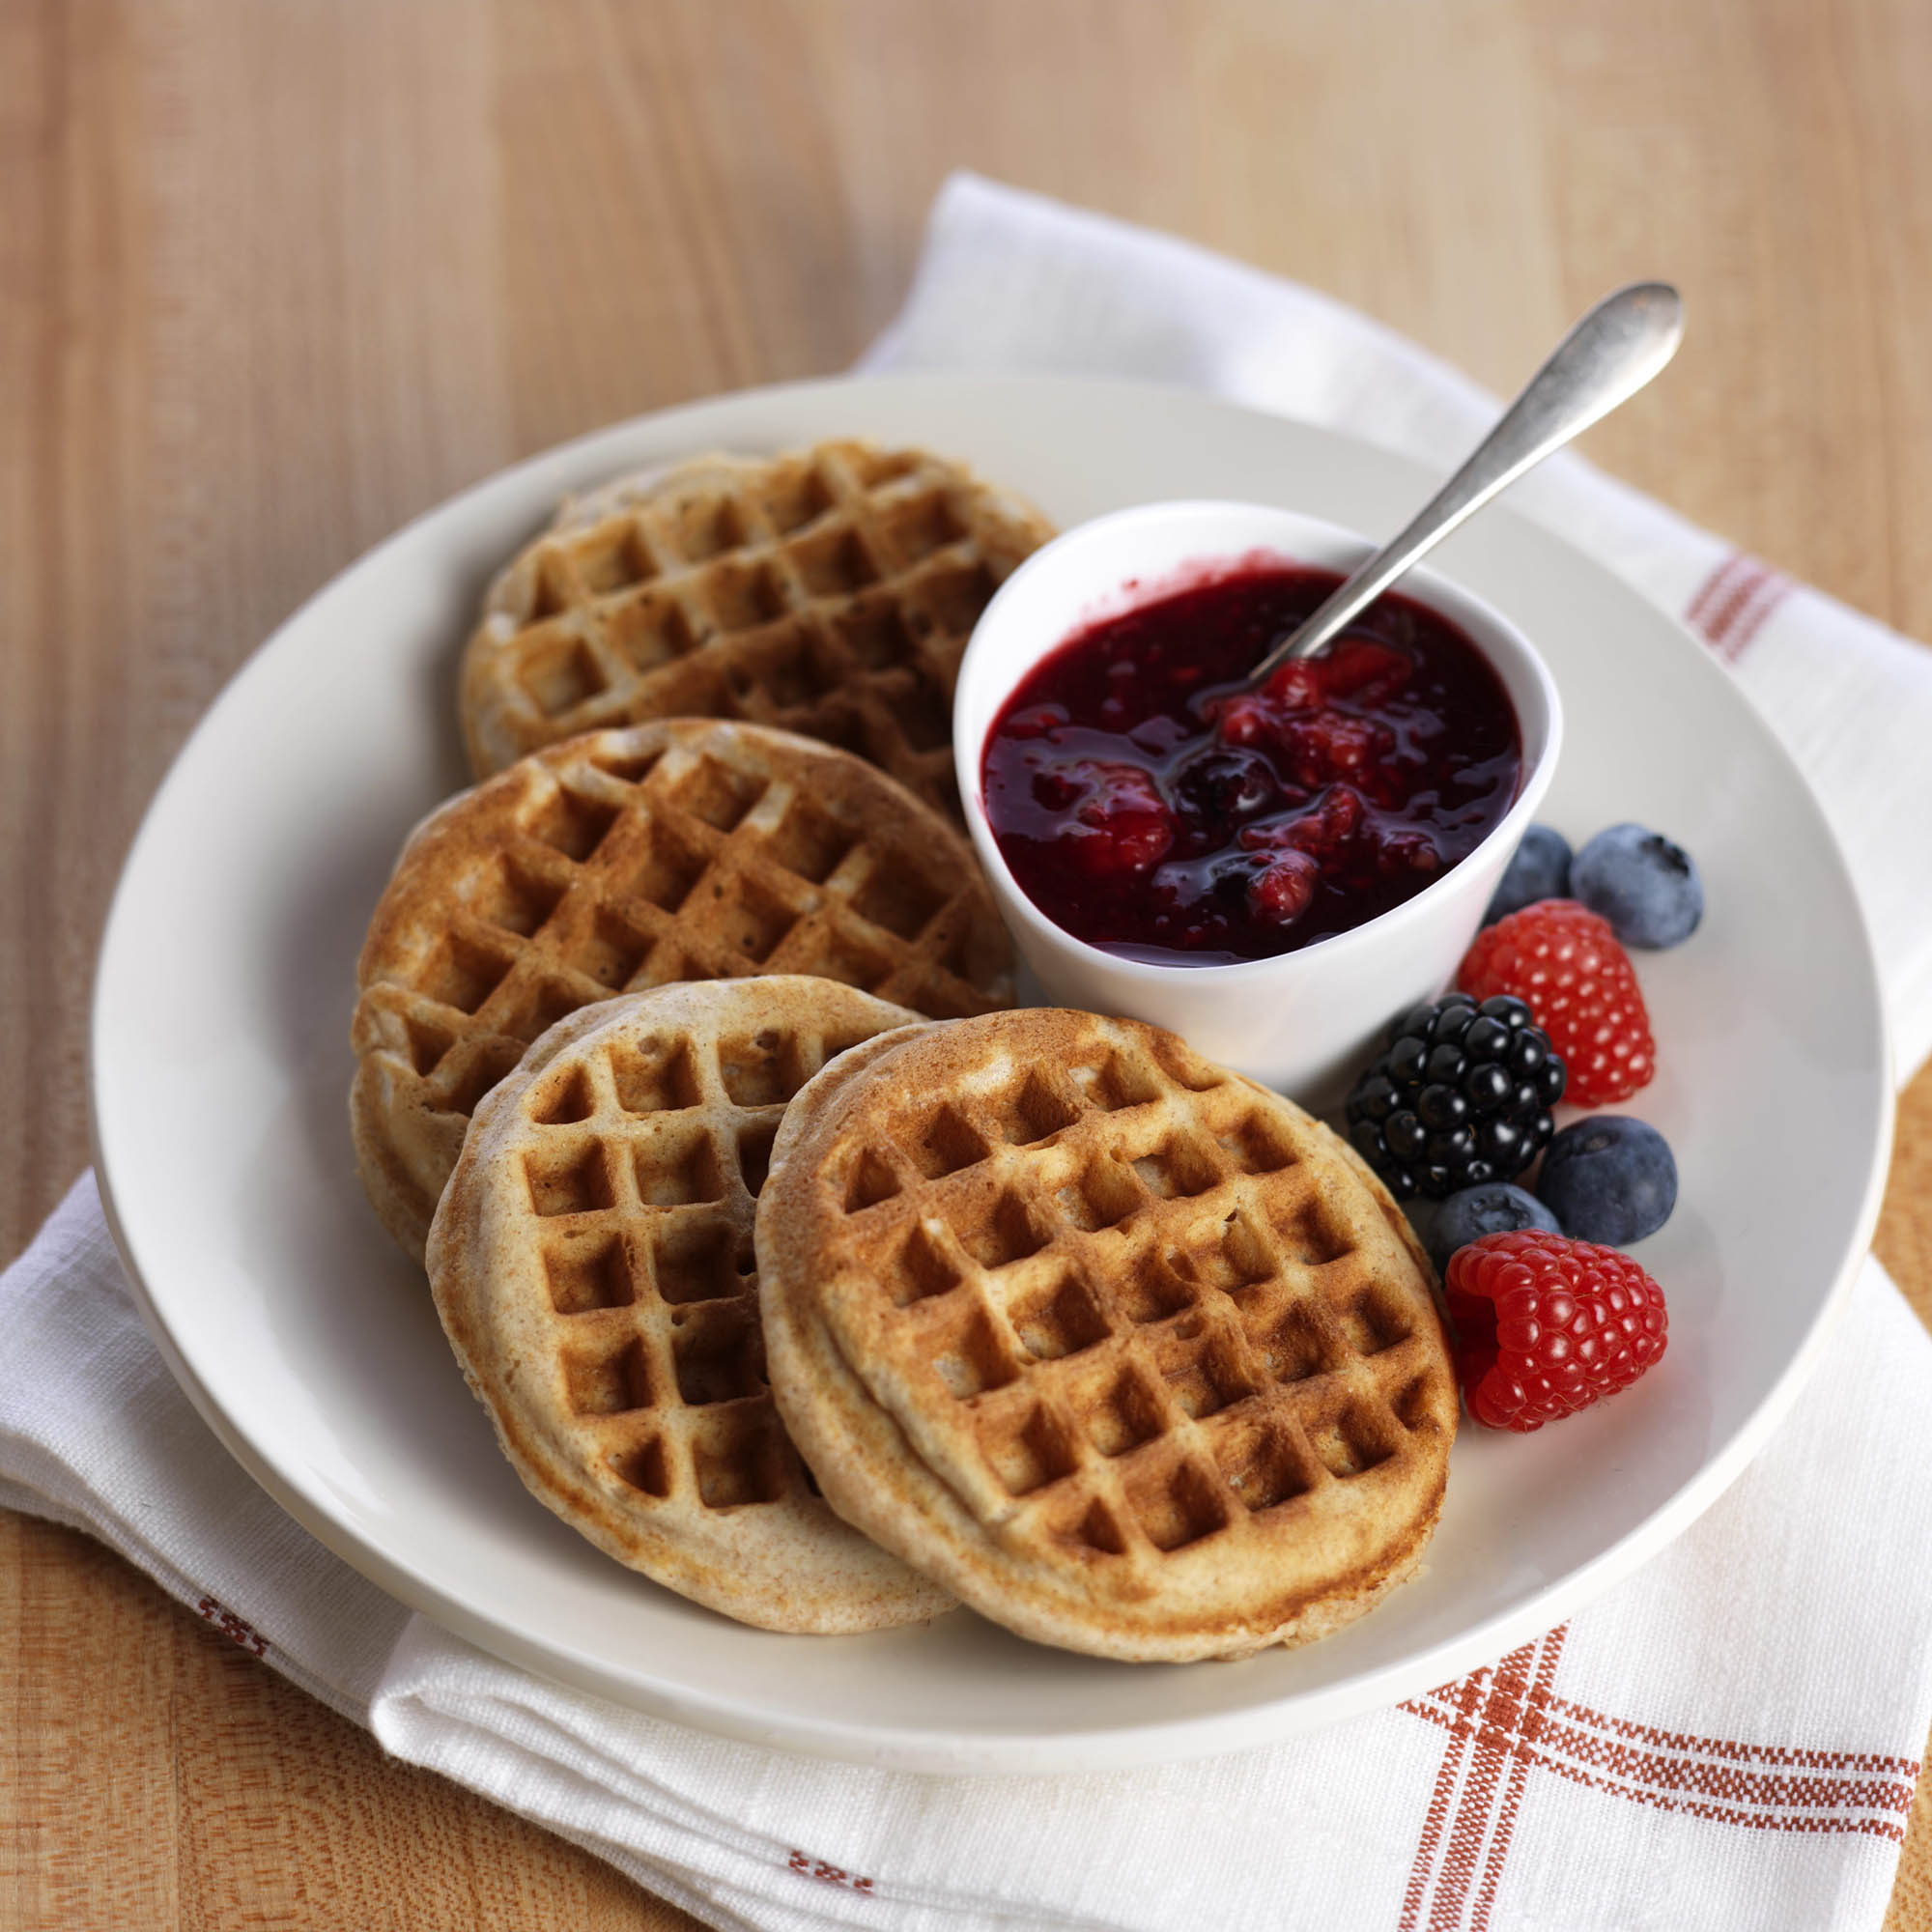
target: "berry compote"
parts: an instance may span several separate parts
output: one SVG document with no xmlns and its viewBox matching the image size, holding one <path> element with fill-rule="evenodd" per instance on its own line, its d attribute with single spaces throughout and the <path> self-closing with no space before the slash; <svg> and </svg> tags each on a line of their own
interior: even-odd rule
<svg viewBox="0 0 1932 1932">
<path fill-rule="evenodd" d="M 1283 666 L 1260 691 L 1246 688 L 1249 670 L 1342 581 L 1335 573 L 1250 558 L 1236 566 L 1191 572 L 1184 583 L 1071 636 L 1022 679 L 988 731 L 981 767 L 988 823 L 1022 891 L 1064 930 L 1120 955 L 1173 964 L 1218 964 L 1272 956 L 1352 928 L 1409 898 L 1468 854 L 1504 816 L 1517 792 L 1522 753 L 1514 709 L 1492 667 L 1456 625 L 1409 598 L 1386 594 L 1319 657 Z"/>
</svg>

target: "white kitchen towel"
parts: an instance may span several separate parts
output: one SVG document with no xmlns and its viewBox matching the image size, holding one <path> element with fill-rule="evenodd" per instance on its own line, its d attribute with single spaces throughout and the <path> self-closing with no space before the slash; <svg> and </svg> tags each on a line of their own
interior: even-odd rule
<svg viewBox="0 0 1932 1932">
<path fill-rule="evenodd" d="M 91 1179 L 83 1179 L 0 1286 L 10 1349 L 0 1378 L 0 1502 L 92 1530 L 256 1656 L 374 1730 L 384 1744 L 577 1840 L 719 1926 L 1404 1928 L 1876 1927 L 1884 1912 L 1932 1707 L 1932 1487 L 1918 1435 L 1932 1400 L 1932 1340 L 1870 1263 L 1815 1378 L 1759 1461 L 1687 1535 L 1568 1624 L 1457 1684 L 1293 1743 L 1191 1765 L 1100 1776 L 969 1780 L 825 1765 L 687 1732 L 530 1677 L 411 1616 L 292 1524 L 209 1435 L 168 1376 L 128 1301 Z M 1462 454 L 1494 405 L 1409 346 L 1322 298 L 1169 241 L 961 177 L 941 196 L 914 294 L 874 365 L 1083 368 L 1181 381 L 1368 434 L 1444 466 Z M 1809 772 L 1850 850 L 1878 930 L 1902 1067 L 1932 1044 L 1932 905 L 1924 842 L 1931 780 L 1917 757 L 1874 757 L 1932 734 L 1932 657 L 1735 554 L 1570 458 L 1521 490 L 1519 499 L 1689 619 L 1737 668 Z"/>
</svg>

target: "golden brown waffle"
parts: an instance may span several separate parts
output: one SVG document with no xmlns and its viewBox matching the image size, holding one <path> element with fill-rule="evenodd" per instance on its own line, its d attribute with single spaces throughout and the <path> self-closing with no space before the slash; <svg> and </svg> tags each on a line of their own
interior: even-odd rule
<svg viewBox="0 0 1932 1932">
<path fill-rule="evenodd" d="M 781 1131 L 755 1224 L 768 1357 L 781 1414 L 838 1513 L 988 1616 L 1028 1637 L 1135 1662 L 1228 1656 L 1322 1635 L 1362 1613 L 1411 1573 L 1437 1519 L 1459 1409 L 1430 1268 L 1400 1211 L 1350 1147 L 1282 1097 L 1202 1061 L 1174 1037 L 1131 1022 L 1041 1009 L 934 1027 L 853 1067 L 835 1065 L 800 1094 Z"/>
<path fill-rule="evenodd" d="M 773 724 L 846 748 L 884 767 L 925 802 L 957 814 L 950 728 L 954 676 L 970 632 L 1000 581 L 1054 532 L 1033 508 L 955 464 L 918 450 L 884 451 L 859 441 L 832 441 L 772 459 L 710 455 L 566 502 L 555 526 L 516 558 L 492 587 L 463 666 L 462 711 L 473 770 L 486 776 L 543 745 L 593 728 L 670 716 L 718 716 Z"/>
<path fill-rule="evenodd" d="M 376 1210 L 403 1247 L 417 1255 L 475 1105 L 547 1026 L 589 1003 L 668 981 L 799 972 L 842 981 L 937 1018 L 978 1012 L 1012 999 L 1011 947 L 965 839 L 869 764 L 823 745 L 753 725 L 679 720 L 590 735 L 551 748 L 449 802 L 413 833 L 375 913 L 359 962 L 352 1123 L 359 1171 Z"/>
<path fill-rule="evenodd" d="M 739 1620 L 777 1630 L 833 1633 L 882 1628 L 939 1613 L 951 1600 L 840 1521 L 816 1492 L 780 1423 L 764 1377 L 752 1228 L 770 1146 L 790 1094 L 833 1056 L 886 1030 L 921 1027 L 915 1014 L 827 980 L 783 976 L 671 986 L 589 1007 L 552 1028 L 481 1106 L 431 1231 L 428 1258 L 436 1302 L 459 1360 L 524 1482 L 538 1498 L 618 1561 Z"/>
</svg>

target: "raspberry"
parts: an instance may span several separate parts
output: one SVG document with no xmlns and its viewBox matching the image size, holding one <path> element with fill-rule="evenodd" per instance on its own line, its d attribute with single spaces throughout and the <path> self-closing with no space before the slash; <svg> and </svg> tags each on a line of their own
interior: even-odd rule
<svg viewBox="0 0 1932 1932">
<path fill-rule="evenodd" d="M 1073 861 L 1091 875 L 1102 876 L 1146 870 L 1165 857 L 1175 838 L 1175 818 L 1151 771 L 1119 761 L 1077 760 L 1049 775 L 1061 785 L 1065 803 L 1078 798 L 1074 823 L 1065 833 Z"/>
<path fill-rule="evenodd" d="M 1662 1357 L 1667 1343 L 1667 1314 L 1662 1291 L 1634 1261 L 1611 1248 L 1537 1231 L 1491 1234 L 1459 1250 L 1448 1264 L 1446 1299 L 1456 1333 L 1456 1367 L 1471 1414 L 1487 1427 L 1528 1433 L 1626 1388 Z"/>
<path fill-rule="evenodd" d="M 1554 899 L 1535 902 L 1481 931 L 1462 963 L 1457 983 L 1478 1000 L 1508 993 L 1525 1001 L 1568 1068 L 1570 1099 L 1587 1106 L 1624 1100 L 1647 1085 L 1655 1073 L 1655 1042 L 1634 970 L 1606 922 L 1574 900 Z"/>
<path fill-rule="evenodd" d="M 1251 878 L 1246 891 L 1250 912 L 1258 919 L 1287 926 L 1298 919 L 1311 901 L 1321 873 L 1316 861 L 1304 852 L 1286 850 Z"/>
</svg>

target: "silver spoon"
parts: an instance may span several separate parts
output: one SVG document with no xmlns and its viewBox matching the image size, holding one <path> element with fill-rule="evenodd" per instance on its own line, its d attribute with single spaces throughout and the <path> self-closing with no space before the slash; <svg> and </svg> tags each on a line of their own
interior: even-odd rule
<svg viewBox="0 0 1932 1932">
<path fill-rule="evenodd" d="M 1672 358 L 1683 333 L 1683 306 L 1677 291 L 1667 283 L 1650 282 L 1630 285 L 1605 298 L 1575 326 L 1459 470 L 1399 534 L 1356 569 L 1302 624 L 1264 657 L 1249 676 L 1257 685 L 1283 663 L 1318 653 L 1428 551 L 1523 473 L 1645 386 Z"/>
</svg>

